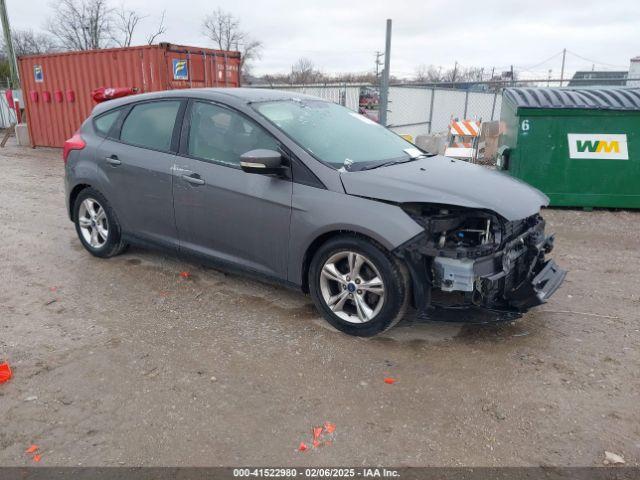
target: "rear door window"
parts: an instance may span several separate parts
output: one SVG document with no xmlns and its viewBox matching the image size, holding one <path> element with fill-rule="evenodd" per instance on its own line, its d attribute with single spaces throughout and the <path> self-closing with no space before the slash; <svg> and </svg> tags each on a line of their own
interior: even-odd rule
<svg viewBox="0 0 640 480">
<path fill-rule="evenodd" d="M 120 140 L 125 143 L 154 150 L 163 151 L 170 151 L 172 137 L 177 115 L 181 102 L 179 101 L 161 101 L 144 103 L 134 106 L 123 123 L 120 136 Z"/>
<path fill-rule="evenodd" d="M 106 137 L 122 112 L 121 108 L 112 111 L 104 113 L 94 119 L 94 125 L 95 129 L 100 136 Z"/>
</svg>

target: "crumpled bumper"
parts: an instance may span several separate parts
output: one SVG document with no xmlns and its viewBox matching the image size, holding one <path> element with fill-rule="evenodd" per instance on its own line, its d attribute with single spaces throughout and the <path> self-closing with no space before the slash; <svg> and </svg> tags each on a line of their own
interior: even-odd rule
<svg viewBox="0 0 640 480">
<path fill-rule="evenodd" d="M 518 287 L 506 295 L 510 305 L 522 311 L 545 303 L 548 298 L 551 297 L 560 286 L 566 277 L 567 271 L 562 269 L 552 260 L 547 260 L 542 267 L 532 279 L 524 282 Z"/>
<path fill-rule="evenodd" d="M 510 320 L 518 318 L 529 309 L 545 303 L 558 289 L 565 279 L 567 271 L 559 267 L 556 262 L 544 257 L 553 250 L 554 235 L 544 235 L 544 222 L 541 220 L 532 227 L 508 241 L 501 250 L 466 261 L 465 265 L 473 265 L 460 275 L 460 282 L 453 281 L 454 286 L 462 285 L 468 287 L 461 292 L 456 288 L 445 288 L 444 277 L 434 267 L 436 260 L 421 249 L 420 244 L 410 244 L 397 252 L 407 263 L 412 279 L 415 306 L 419 317 L 435 320 L 480 323 Z M 432 296 L 440 291 L 464 293 L 467 301 L 455 304 L 447 304 Z M 471 280 L 473 287 L 468 289 Z"/>
</svg>

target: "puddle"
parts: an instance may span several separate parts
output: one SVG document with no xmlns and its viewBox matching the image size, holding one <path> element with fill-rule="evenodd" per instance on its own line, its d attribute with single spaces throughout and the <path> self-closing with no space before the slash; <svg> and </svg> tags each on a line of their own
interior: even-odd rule
<svg viewBox="0 0 640 480">
<path fill-rule="evenodd" d="M 456 337 L 456 340 L 466 343 L 470 343 L 479 341 L 492 343 L 505 341 L 512 338 L 516 339 L 521 338 L 525 338 L 531 335 L 530 329 L 531 325 L 521 319 L 515 321 L 484 325 L 470 324 L 463 325 L 459 333 Z"/>
<path fill-rule="evenodd" d="M 441 322 L 421 322 L 410 320 L 402 322 L 395 327 L 381 335 L 381 338 L 386 338 L 391 339 L 397 342 L 418 344 L 416 342 L 428 343 L 432 344 L 437 343 L 441 343 L 453 340 L 459 333 L 462 327 L 461 324 Z"/>
</svg>

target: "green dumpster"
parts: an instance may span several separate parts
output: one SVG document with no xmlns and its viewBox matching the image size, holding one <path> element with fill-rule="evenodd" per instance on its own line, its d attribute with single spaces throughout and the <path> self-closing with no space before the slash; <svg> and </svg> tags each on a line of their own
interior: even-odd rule
<svg viewBox="0 0 640 480">
<path fill-rule="evenodd" d="M 497 163 L 499 168 L 539 189 L 549 196 L 551 206 L 640 208 L 640 88 L 509 88 L 504 91 L 501 115 L 501 127 Z"/>
</svg>

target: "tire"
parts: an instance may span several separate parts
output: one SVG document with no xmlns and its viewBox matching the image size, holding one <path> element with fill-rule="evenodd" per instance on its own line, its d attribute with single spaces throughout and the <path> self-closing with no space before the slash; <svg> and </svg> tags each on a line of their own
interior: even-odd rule
<svg viewBox="0 0 640 480">
<path fill-rule="evenodd" d="M 373 336 L 389 329 L 399 322 L 405 314 L 410 299 L 409 278 L 406 266 L 376 243 L 354 235 L 337 237 L 329 240 L 318 249 L 311 261 L 308 278 L 311 296 L 315 305 L 329 323 L 337 329 L 349 335 L 365 337 Z M 373 287 L 379 283 L 375 279 L 382 279 L 382 289 Z M 350 272 L 356 272 L 356 278 L 351 278 Z M 363 300 L 369 309 L 362 307 Z M 372 313 L 368 320 L 367 313 Z M 348 296 L 343 302 L 344 295 Z"/>
<path fill-rule="evenodd" d="M 82 244 L 88 252 L 97 257 L 107 258 L 120 254 L 128 245 L 122 240 L 120 224 L 115 213 L 106 198 L 98 191 L 90 187 L 81 191 L 75 201 L 73 209 L 73 216 L 77 234 Z M 93 205 L 93 212 L 88 211 L 92 208 L 88 205 Z"/>
</svg>

